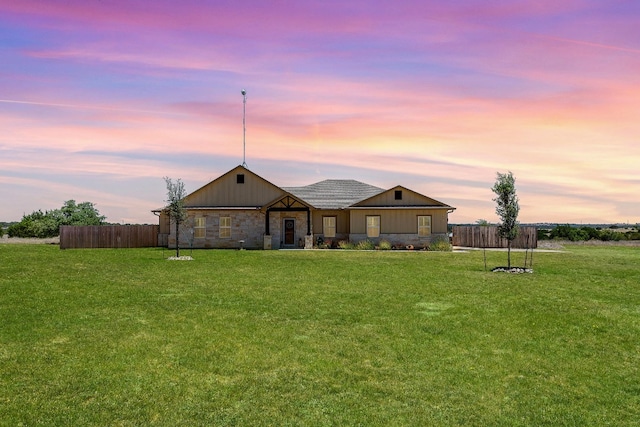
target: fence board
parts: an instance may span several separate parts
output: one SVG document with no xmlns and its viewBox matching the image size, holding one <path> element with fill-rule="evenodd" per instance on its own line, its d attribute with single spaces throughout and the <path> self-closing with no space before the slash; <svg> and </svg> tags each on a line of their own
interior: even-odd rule
<svg viewBox="0 0 640 427">
<path fill-rule="evenodd" d="M 498 235 L 498 226 L 453 226 L 453 237 L 452 242 L 454 246 L 481 248 L 506 248 L 508 244 L 507 239 L 501 239 Z M 511 248 L 519 248 L 526 249 L 537 248 L 537 228 L 534 226 L 520 226 L 520 231 L 518 237 L 512 241 Z"/>
<path fill-rule="evenodd" d="M 105 225 L 101 226 L 60 226 L 60 249 L 83 248 L 125 248 L 158 247 L 158 241 L 159 225 Z"/>
</svg>

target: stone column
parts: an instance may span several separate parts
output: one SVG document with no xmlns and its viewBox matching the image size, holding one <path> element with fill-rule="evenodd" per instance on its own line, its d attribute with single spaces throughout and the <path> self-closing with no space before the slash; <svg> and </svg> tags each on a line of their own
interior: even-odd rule
<svg viewBox="0 0 640 427">
<path fill-rule="evenodd" d="M 313 249 L 313 235 L 307 235 L 306 234 L 305 239 L 304 249 Z"/>
</svg>

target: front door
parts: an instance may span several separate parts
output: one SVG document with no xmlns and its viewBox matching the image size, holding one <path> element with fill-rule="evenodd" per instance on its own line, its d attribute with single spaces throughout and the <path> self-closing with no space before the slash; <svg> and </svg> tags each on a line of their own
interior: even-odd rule
<svg viewBox="0 0 640 427">
<path fill-rule="evenodd" d="M 295 219 L 284 219 L 284 245 L 295 245 Z"/>
</svg>

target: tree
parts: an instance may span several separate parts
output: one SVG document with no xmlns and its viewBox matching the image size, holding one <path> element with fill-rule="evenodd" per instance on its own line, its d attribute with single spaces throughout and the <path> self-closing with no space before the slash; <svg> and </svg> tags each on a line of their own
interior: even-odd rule
<svg viewBox="0 0 640 427">
<path fill-rule="evenodd" d="M 83 202 L 76 204 L 75 200 L 69 200 L 64 203 L 63 207 L 55 212 L 55 213 L 60 215 L 60 221 L 61 225 L 100 225 L 104 224 L 106 218 L 100 214 L 91 202 Z"/>
<path fill-rule="evenodd" d="M 186 195 L 184 184 L 180 179 L 177 179 L 175 183 L 168 177 L 164 177 L 167 189 L 167 198 L 166 202 L 168 203 L 166 209 L 169 215 L 170 219 L 174 221 L 176 234 L 176 257 L 179 257 L 179 232 L 180 224 L 187 219 L 187 213 L 184 204 L 184 199 Z"/>
<path fill-rule="evenodd" d="M 511 269 L 511 259 L 510 255 L 512 242 L 517 236 L 519 232 L 519 224 L 517 220 L 519 209 L 518 198 L 516 194 L 515 179 L 511 171 L 506 174 L 497 173 L 497 178 L 492 190 L 497 197 L 492 200 L 496 202 L 496 214 L 500 217 L 501 222 L 498 226 L 498 233 L 500 237 L 506 239 L 508 243 L 508 268 Z"/>
<path fill-rule="evenodd" d="M 75 200 L 67 200 L 61 208 L 43 212 L 39 210 L 23 216 L 21 221 L 10 226 L 7 230 L 10 237 L 29 237 L 44 238 L 59 236 L 59 229 L 61 225 L 103 225 L 106 218 L 99 214 L 98 210 L 94 207 L 93 203 L 87 202 L 76 204 Z"/>
</svg>

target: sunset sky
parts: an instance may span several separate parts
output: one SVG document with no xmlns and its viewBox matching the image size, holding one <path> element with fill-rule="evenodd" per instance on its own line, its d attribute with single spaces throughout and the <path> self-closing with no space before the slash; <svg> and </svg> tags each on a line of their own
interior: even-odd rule
<svg viewBox="0 0 640 427">
<path fill-rule="evenodd" d="M 640 223 L 640 0 L 601 0 L 311 1 L 137 0 L 0 0 L 0 221 L 17 221 L 27 212 L 60 208 L 66 200 L 90 201 L 113 223 L 157 223 L 151 210 L 162 206 L 167 195 L 163 176 L 182 179 L 189 193 L 243 162 L 242 89 L 247 91 L 246 163 L 252 171 L 278 186 L 302 186 L 326 179 L 355 179 L 387 189 L 399 184 L 456 207 L 449 222 L 497 221 L 491 188 L 498 172 L 513 171 L 521 207 L 520 222 Z"/>
</svg>

